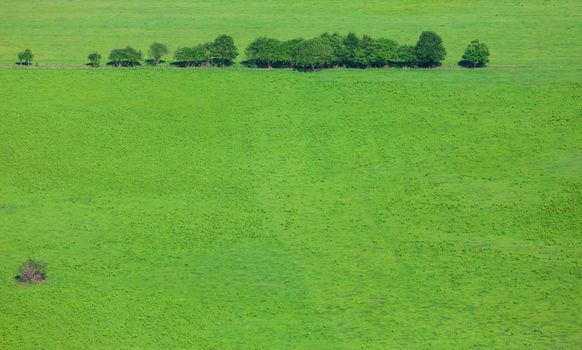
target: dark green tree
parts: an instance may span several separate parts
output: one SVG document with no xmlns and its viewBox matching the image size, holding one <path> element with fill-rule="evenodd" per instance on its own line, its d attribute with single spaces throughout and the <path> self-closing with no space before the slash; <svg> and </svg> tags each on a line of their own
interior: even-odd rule
<svg viewBox="0 0 582 350">
<path fill-rule="evenodd" d="M 233 64 L 235 59 L 238 55 L 238 50 L 234 42 L 233 38 L 227 35 L 220 35 L 213 41 L 210 48 L 211 50 L 211 55 L 214 63 L 220 66 L 228 66 Z"/>
<path fill-rule="evenodd" d="M 204 43 L 206 44 L 201 44 L 195 47 L 186 47 L 177 49 L 174 55 L 174 59 L 176 60 L 178 65 L 187 67 L 198 66 L 211 66 L 212 62 L 211 47 L 211 43 Z"/>
<path fill-rule="evenodd" d="M 157 66 L 160 62 L 163 56 L 167 55 L 169 51 L 166 45 L 161 43 L 160 43 L 155 42 L 150 45 L 149 49 L 149 53 L 151 60 L 152 65 Z"/>
<path fill-rule="evenodd" d="M 313 71 L 317 68 L 323 68 L 331 65 L 333 58 L 333 49 L 327 41 L 321 38 L 317 38 L 303 41 L 296 46 L 293 56 L 294 67 L 301 69 L 310 69 Z"/>
<path fill-rule="evenodd" d="M 98 53 L 95 52 L 88 55 L 89 65 L 91 65 L 93 67 L 99 67 L 102 56 Z"/>
<path fill-rule="evenodd" d="M 297 39 L 292 39 L 282 42 L 279 48 L 280 52 L 281 61 L 277 64 L 281 67 L 293 67 L 294 63 L 294 55 L 295 51 L 299 44 L 305 40 L 301 38 L 295 38 Z"/>
<path fill-rule="evenodd" d="M 363 67 L 366 65 L 365 58 L 365 54 L 362 49 L 361 40 L 355 33 L 351 32 L 344 38 L 344 43 L 346 50 L 346 54 L 342 60 L 342 64 L 347 67 L 355 67 L 353 68 Z"/>
<path fill-rule="evenodd" d="M 284 59 L 281 47 L 281 41 L 275 39 L 263 37 L 259 37 L 249 45 L 245 52 L 246 54 L 247 61 L 254 63 L 257 67 L 266 67 L 270 69 L 273 65 L 283 61 Z"/>
<path fill-rule="evenodd" d="M 346 47 L 344 43 L 345 38 L 341 34 L 337 33 L 330 34 L 328 33 L 323 33 L 321 36 L 322 39 L 327 41 L 333 50 L 333 56 L 331 64 L 332 66 L 337 67 L 341 66 L 344 64 L 341 62 L 345 61 L 348 54 Z"/>
<path fill-rule="evenodd" d="M 369 51 L 366 56 L 366 60 L 369 66 L 376 67 L 385 67 L 389 65 L 396 60 L 399 46 L 397 42 L 390 39 L 380 38 L 375 40 L 374 44 Z"/>
<path fill-rule="evenodd" d="M 139 65 L 143 58 L 142 56 L 142 52 L 135 49 L 129 46 L 125 48 L 119 49 L 113 49 L 110 53 L 109 58 L 115 66 L 119 67 L 126 66 L 134 66 Z"/>
<path fill-rule="evenodd" d="M 391 63 L 397 66 L 402 67 L 415 67 L 417 64 L 416 48 L 414 46 L 406 45 L 402 45 L 397 49 L 396 58 Z"/>
<path fill-rule="evenodd" d="M 176 60 L 178 64 L 183 66 L 190 67 L 194 65 L 194 54 L 195 48 L 191 47 L 182 47 L 184 48 L 179 48 L 175 51 L 174 55 L 174 59 Z"/>
<path fill-rule="evenodd" d="M 490 52 L 486 44 L 480 42 L 476 39 L 471 42 L 466 49 L 462 57 L 463 61 L 460 62 L 460 65 L 468 66 L 472 66 L 474 68 L 480 67 L 484 67 L 489 61 Z"/>
<path fill-rule="evenodd" d="M 28 48 L 23 51 L 18 53 L 18 57 L 19 63 L 27 65 L 31 65 L 31 62 L 34 56 L 32 52 L 29 48 Z"/>
<path fill-rule="evenodd" d="M 443 45 L 443 42 L 440 36 L 434 32 L 430 31 L 426 31 L 421 34 L 416 46 L 416 52 L 417 64 L 422 67 L 436 67 L 441 65 L 441 62 L 446 58 L 446 50 Z"/>
</svg>

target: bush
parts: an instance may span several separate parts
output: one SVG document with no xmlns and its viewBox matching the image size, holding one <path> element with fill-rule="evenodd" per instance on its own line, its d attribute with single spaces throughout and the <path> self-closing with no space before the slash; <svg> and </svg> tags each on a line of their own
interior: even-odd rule
<svg viewBox="0 0 582 350">
<path fill-rule="evenodd" d="M 153 66 L 157 66 L 160 62 L 163 56 L 168 54 L 168 49 L 166 45 L 161 43 L 160 43 L 155 42 L 150 45 L 149 49 L 149 53 L 151 58 L 151 63 Z"/>
<path fill-rule="evenodd" d="M 129 46 L 122 49 L 113 49 L 109 56 L 111 63 L 118 67 L 133 66 L 139 65 L 142 60 L 142 52 L 135 49 Z"/>
<path fill-rule="evenodd" d="M 463 60 L 459 62 L 459 65 L 467 67 L 477 68 L 478 67 L 484 67 L 489 61 L 490 52 L 486 44 L 478 42 L 480 40 L 473 40 L 468 46 L 465 51 L 462 57 Z"/>
<path fill-rule="evenodd" d="M 47 277 L 47 269 L 45 261 L 29 259 L 23 263 L 19 270 L 19 275 L 16 277 L 19 282 L 26 283 L 39 283 L 45 281 Z"/>
<path fill-rule="evenodd" d="M 29 65 L 31 65 L 31 62 L 34 56 L 33 57 L 32 51 L 28 48 L 23 51 L 18 53 L 18 59 L 20 64 Z"/>
<path fill-rule="evenodd" d="M 414 46 L 407 45 L 403 45 L 398 48 L 396 54 L 396 58 L 390 63 L 397 66 L 406 68 L 410 67 L 414 67 L 417 65 L 417 61 L 416 50 Z"/>
<path fill-rule="evenodd" d="M 100 64 L 101 56 L 99 53 L 92 53 L 88 55 L 89 65 L 93 67 L 99 67 Z"/>
<path fill-rule="evenodd" d="M 417 64 L 422 67 L 436 67 L 441 65 L 441 62 L 446 58 L 446 50 L 443 45 L 443 42 L 440 36 L 434 32 L 426 31 L 421 34 L 416 46 L 416 52 Z"/>
<path fill-rule="evenodd" d="M 201 66 L 210 66 L 212 63 L 211 43 L 207 43 L 205 44 L 201 44 L 195 47 L 186 47 L 177 49 L 174 55 L 174 59 L 177 61 L 175 65 L 184 67 Z"/>
</svg>

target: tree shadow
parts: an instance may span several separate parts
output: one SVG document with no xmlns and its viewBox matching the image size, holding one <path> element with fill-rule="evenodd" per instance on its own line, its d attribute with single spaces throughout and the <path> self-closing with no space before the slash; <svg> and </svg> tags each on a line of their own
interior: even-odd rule
<svg viewBox="0 0 582 350">
<path fill-rule="evenodd" d="M 141 63 L 136 61 L 124 61 L 122 62 L 110 61 L 106 63 L 107 66 L 120 67 L 136 67 L 141 66 Z"/>
<path fill-rule="evenodd" d="M 299 72 L 308 73 L 313 73 L 320 72 L 326 69 L 321 67 L 317 68 L 306 68 L 294 67 L 294 70 Z"/>
<path fill-rule="evenodd" d="M 255 60 L 245 60 L 240 62 L 241 64 L 242 65 L 248 68 L 259 68 Z"/>
<path fill-rule="evenodd" d="M 146 65 L 151 66 L 157 66 L 157 65 L 166 63 L 166 61 L 164 60 L 159 60 L 156 65 L 156 60 L 151 59 L 147 59 L 144 61 Z"/>
<path fill-rule="evenodd" d="M 16 65 L 21 66 L 31 66 L 34 65 L 30 62 L 15 62 Z"/>
<path fill-rule="evenodd" d="M 170 65 L 171 66 L 183 68 L 190 68 L 197 67 L 197 66 L 194 62 L 186 61 L 178 61 L 174 62 L 171 62 Z"/>
<path fill-rule="evenodd" d="M 462 60 L 458 62 L 458 65 L 465 68 L 470 68 L 470 69 L 486 67 L 485 66 L 484 64 L 475 64 L 467 60 Z"/>
</svg>

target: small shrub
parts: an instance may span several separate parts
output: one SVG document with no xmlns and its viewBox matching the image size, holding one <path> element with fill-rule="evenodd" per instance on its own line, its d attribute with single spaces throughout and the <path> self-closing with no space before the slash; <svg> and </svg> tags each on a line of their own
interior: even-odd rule
<svg viewBox="0 0 582 350">
<path fill-rule="evenodd" d="M 466 49 L 461 61 L 459 63 L 460 66 L 467 67 L 475 68 L 480 67 L 484 67 L 489 61 L 490 52 L 486 44 L 478 41 L 480 40 L 473 40 Z"/>
<path fill-rule="evenodd" d="M 149 48 L 149 52 L 151 59 L 151 65 L 156 66 L 161 62 L 161 58 L 169 53 L 169 51 L 166 45 L 164 44 L 155 42 L 151 44 Z"/>
<path fill-rule="evenodd" d="M 19 282 L 26 283 L 39 283 L 45 281 L 47 277 L 47 269 L 45 261 L 29 259 L 22 264 L 19 270 L 19 274 L 16 278 Z"/>
<path fill-rule="evenodd" d="M 88 55 L 89 65 L 93 67 L 99 67 L 100 64 L 101 56 L 99 53 L 92 53 Z"/>
<path fill-rule="evenodd" d="M 19 64 L 26 65 L 28 66 L 31 65 L 31 62 L 34 56 L 31 50 L 27 48 L 23 51 L 18 53 Z"/>
<path fill-rule="evenodd" d="M 110 54 L 108 58 L 112 61 L 108 64 L 114 65 L 118 67 L 129 67 L 138 66 L 142 60 L 142 52 L 135 49 L 129 46 L 128 47 L 119 49 L 113 49 Z"/>
</svg>

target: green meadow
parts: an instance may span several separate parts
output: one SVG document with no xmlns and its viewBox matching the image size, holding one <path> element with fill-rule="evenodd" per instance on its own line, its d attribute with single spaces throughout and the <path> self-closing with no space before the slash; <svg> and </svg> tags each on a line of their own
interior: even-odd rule
<svg viewBox="0 0 582 350">
<path fill-rule="evenodd" d="M 581 349 L 582 273 L 582 71 L 581 67 L 582 5 L 577 1 L 250 1 L 47 1 L 21 2 L 0 0 L 0 349 L 179 349 Z M 144 50 L 153 40 L 167 43 L 171 48 L 206 41 L 222 33 L 232 35 L 242 49 L 259 34 L 286 38 L 352 30 L 413 44 L 422 30 L 434 30 L 443 36 L 449 55 L 442 69 L 339 69 L 306 74 L 290 70 L 141 68 L 82 68 L 87 53 L 131 44 Z M 476 70 L 454 68 L 468 42 L 477 37 L 488 44 L 492 52 L 490 67 Z M 28 258 L 42 259 L 49 265 L 47 282 L 25 286 L 15 280 L 19 265 Z M 12 67 L 18 51 L 30 46 L 40 67 Z"/>
</svg>

